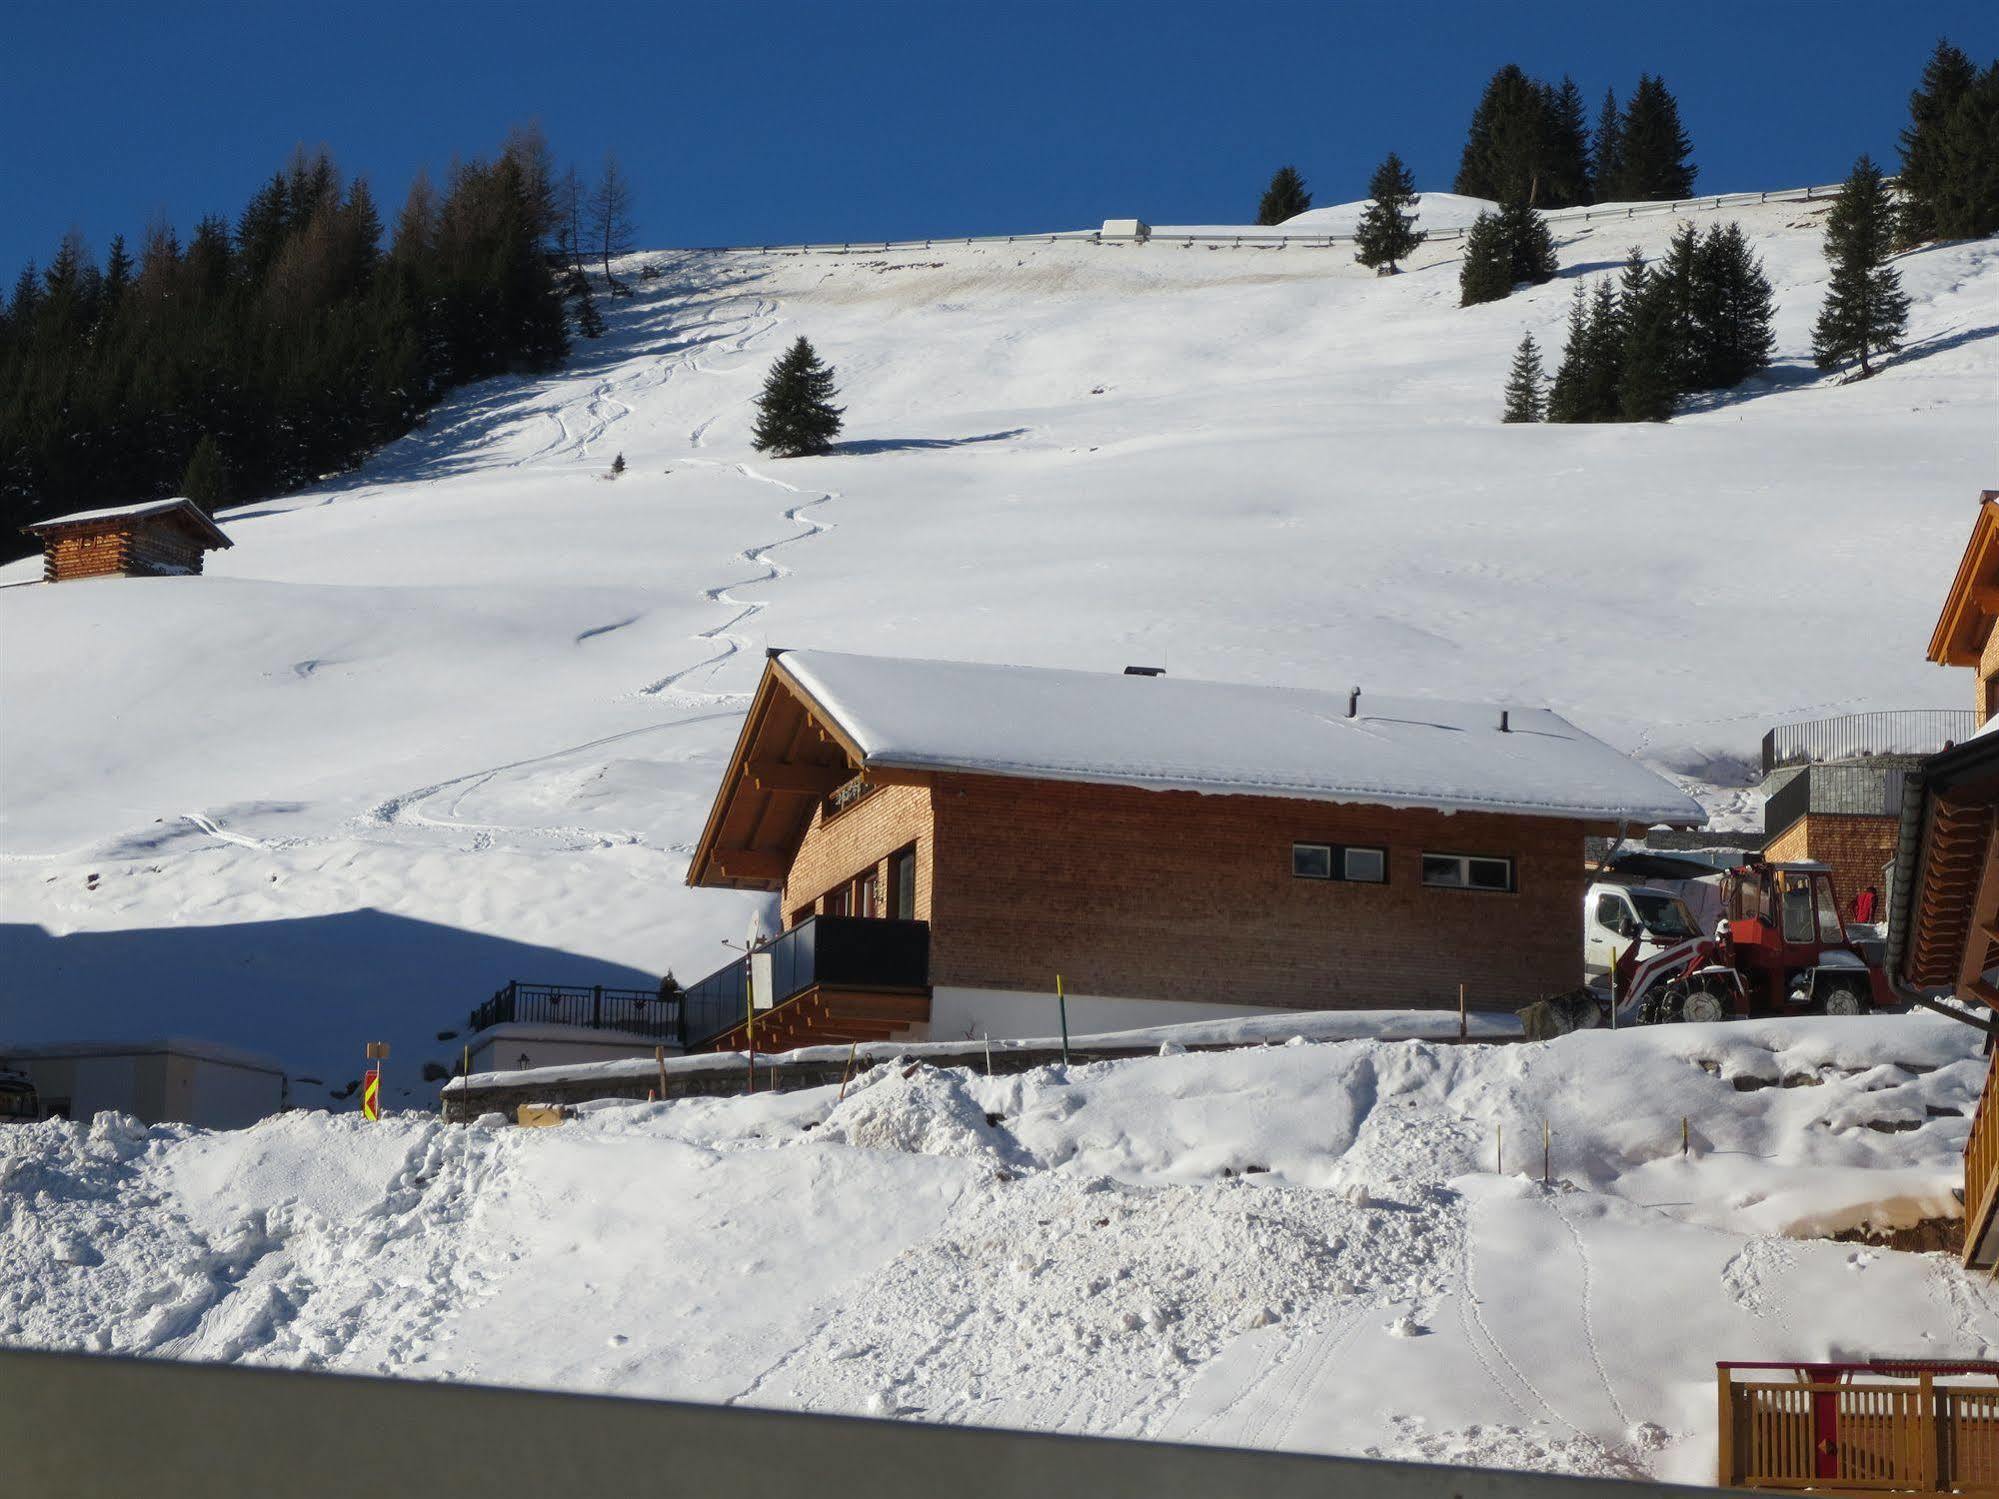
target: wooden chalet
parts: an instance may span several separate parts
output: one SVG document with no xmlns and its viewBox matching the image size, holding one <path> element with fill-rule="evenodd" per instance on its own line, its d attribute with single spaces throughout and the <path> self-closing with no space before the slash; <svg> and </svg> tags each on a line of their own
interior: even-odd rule
<svg viewBox="0 0 1999 1499">
<path fill-rule="evenodd" d="M 774 893 L 784 930 L 762 953 L 688 989 L 689 1045 L 740 1046 L 747 1003 L 772 1008 L 756 1025 L 759 1051 L 824 1040 L 1051 1036 L 1059 1025 L 1058 974 L 1071 1030 L 1082 1034 L 1285 1010 L 1457 1006 L 1461 984 L 1474 1008 L 1510 1009 L 1579 984 L 1585 837 L 1660 824 L 1699 825 L 1702 809 L 1664 781 L 1545 710 L 1191 681 L 1145 672 L 1113 674 L 774 650 L 687 871 L 690 885 Z"/>
<path fill-rule="evenodd" d="M 1975 698 L 1979 733 L 1928 758 L 1906 775 L 1890 895 L 1886 962 L 1891 982 L 1904 997 L 1965 1019 L 1993 1033 L 1999 1004 L 1999 771 L 1999 732 L 1992 725 L 1999 694 L 1999 490 L 1982 493 L 1972 534 L 1932 637 L 1928 658 L 1940 664 L 1975 668 Z M 1966 1263 L 1988 1268 L 1999 1264 L 1999 1104 L 1990 1074 L 1966 1148 Z"/>
<path fill-rule="evenodd" d="M 206 550 L 230 548 L 232 542 L 194 500 L 173 498 L 118 507 L 79 512 L 30 524 L 21 529 L 42 543 L 45 583 L 101 576 L 161 576 L 201 574 Z"/>
</svg>

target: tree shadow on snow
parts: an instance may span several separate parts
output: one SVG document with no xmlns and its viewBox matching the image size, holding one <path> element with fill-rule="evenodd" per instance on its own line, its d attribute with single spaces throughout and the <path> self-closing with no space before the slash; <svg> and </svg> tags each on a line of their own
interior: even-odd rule
<svg viewBox="0 0 1999 1499">
<path fill-rule="evenodd" d="M 653 988 L 658 978 L 622 964 L 370 909 L 321 916 L 231 924 L 52 934 L 35 923 L 0 923 L 0 974 L 7 975 L 0 1013 L 0 1054 L 8 1043 L 154 1040 L 175 1035 L 229 1044 L 276 1057 L 293 1073 L 292 1101 L 307 1106 L 326 1106 L 361 1070 L 365 1042 L 388 1039 L 393 1049 L 385 1074 L 397 1106 L 433 1105 L 436 1089 L 418 1081 L 426 1060 L 449 1066 L 460 1054 L 460 1040 L 438 1041 L 439 1031 L 467 1032 L 467 1014 L 509 981 Z"/>
<path fill-rule="evenodd" d="M 1821 383 L 1832 384 L 1846 383 L 1850 371 L 1821 371 L 1812 363 L 1790 361 L 1775 363 L 1760 374 L 1729 390 L 1702 393 L 1686 398 L 1678 409 L 1678 415 L 1715 410 Z M 1999 336 L 1999 325 L 1977 325 L 1943 333 L 1907 344 L 1899 352 L 1877 362 L 1874 377 L 1970 344 Z"/>
<path fill-rule="evenodd" d="M 1018 427 L 988 433 L 955 438 L 902 438 L 854 439 L 833 444 L 829 452 L 834 455 L 858 455 L 902 451 L 950 449 L 971 445 L 1005 441 L 1025 434 L 1029 428 Z"/>
</svg>

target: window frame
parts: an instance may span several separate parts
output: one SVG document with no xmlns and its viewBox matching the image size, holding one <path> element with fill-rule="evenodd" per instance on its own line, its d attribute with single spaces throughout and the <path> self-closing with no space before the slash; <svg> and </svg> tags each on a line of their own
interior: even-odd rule
<svg viewBox="0 0 1999 1499">
<path fill-rule="evenodd" d="M 1423 850 L 1421 854 L 1420 881 L 1424 888 L 1487 895 L 1509 895 L 1519 893 L 1517 860 L 1512 856 L 1506 856 L 1438 850 Z M 1474 863 L 1502 864 L 1507 880 L 1503 886 L 1473 883 L 1470 869 Z M 1433 860 L 1456 860 L 1460 876 L 1459 881 L 1449 882 L 1437 881 L 1430 878 L 1429 861 Z"/>
<path fill-rule="evenodd" d="M 1292 878 L 1323 883 L 1346 883 L 1368 885 L 1387 885 L 1390 873 L 1387 847 L 1382 845 L 1332 843 L 1294 839 L 1292 846 Z M 1380 860 L 1380 874 L 1375 879 L 1349 874 L 1348 856 L 1353 853 L 1374 854 Z M 1308 850 L 1325 855 L 1325 873 L 1309 873 L 1301 871 L 1299 864 L 1300 853 Z"/>
</svg>

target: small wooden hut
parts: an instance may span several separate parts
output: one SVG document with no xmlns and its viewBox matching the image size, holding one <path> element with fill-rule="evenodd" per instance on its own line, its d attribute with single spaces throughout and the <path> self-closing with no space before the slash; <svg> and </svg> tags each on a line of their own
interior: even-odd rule
<svg viewBox="0 0 1999 1499">
<path fill-rule="evenodd" d="M 139 576 L 199 575 L 206 550 L 231 547 L 231 541 L 196 503 L 183 497 L 80 512 L 36 522 L 21 529 L 39 540 L 44 548 L 44 582 L 110 575 Z"/>
</svg>

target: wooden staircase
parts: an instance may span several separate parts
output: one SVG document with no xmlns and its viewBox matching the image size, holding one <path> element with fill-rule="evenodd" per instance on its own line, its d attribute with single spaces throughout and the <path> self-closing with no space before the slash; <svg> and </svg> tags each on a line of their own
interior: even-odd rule
<svg viewBox="0 0 1999 1499">
<path fill-rule="evenodd" d="M 754 1049 L 761 1054 L 774 1054 L 814 1045 L 832 1045 L 891 1040 L 914 1024 L 928 1021 L 930 1014 L 929 990 L 814 986 L 759 1014 L 754 1019 Z M 748 1025 L 740 1023 L 703 1044 L 702 1051 L 742 1051 L 750 1048 L 752 1037 Z"/>
</svg>

